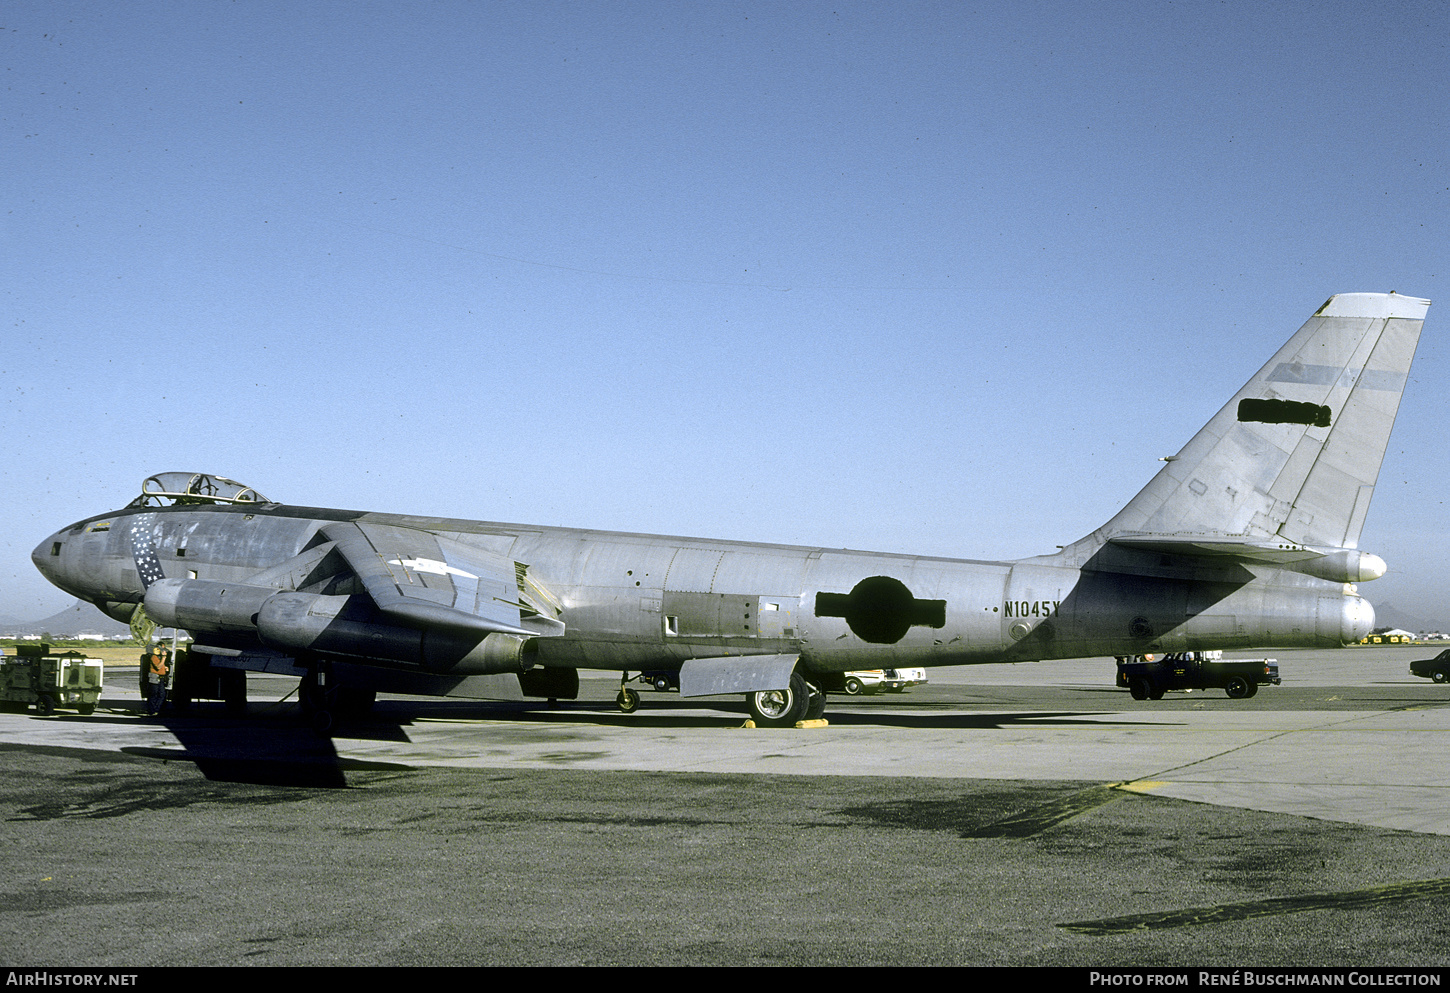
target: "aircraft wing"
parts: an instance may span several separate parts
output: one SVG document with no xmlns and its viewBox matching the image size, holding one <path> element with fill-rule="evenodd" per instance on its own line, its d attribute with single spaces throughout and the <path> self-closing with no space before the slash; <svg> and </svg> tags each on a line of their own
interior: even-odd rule
<svg viewBox="0 0 1450 993">
<path fill-rule="evenodd" d="M 504 556 L 423 530 L 362 522 L 326 524 L 320 531 L 332 542 L 382 612 L 411 627 L 443 627 L 485 634 L 496 632 L 524 636 L 559 636 L 565 626 L 522 597 L 524 566 Z"/>
</svg>

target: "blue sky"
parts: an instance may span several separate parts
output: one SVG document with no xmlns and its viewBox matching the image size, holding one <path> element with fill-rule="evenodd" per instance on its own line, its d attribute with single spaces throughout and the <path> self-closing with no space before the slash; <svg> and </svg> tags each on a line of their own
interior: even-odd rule
<svg viewBox="0 0 1450 993">
<path fill-rule="evenodd" d="M 1092 531 L 1130 498 L 1332 292 L 1394 290 L 1435 300 L 1361 544 L 1389 561 L 1391 574 L 1361 589 L 1373 601 L 1447 624 L 1446 375 L 1445 247 L 1450 226 L 1450 8 L 1441 3 L 127 3 L 18 2 L 0 11 L 0 314 L 0 614 L 36 619 L 69 603 L 32 569 L 29 549 L 62 524 L 127 503 L 146 475 L 165 470 L 213 471 L 295 504 L 983 558 L 1037 555 Z"/>
</svg>

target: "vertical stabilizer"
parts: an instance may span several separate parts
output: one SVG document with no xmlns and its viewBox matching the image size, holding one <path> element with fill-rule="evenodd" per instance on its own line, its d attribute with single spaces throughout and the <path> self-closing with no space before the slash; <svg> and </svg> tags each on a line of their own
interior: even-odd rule
<svg viewBox="0 0 1450 993">
<path fill-rule="evenodd" d="M 1332 296 L 1284 346 L 1118 515 L 1096 533 L 1101 540 L 1121 535 L 1235 535 L 1252 539 L 1279 538 L 1303 545 L 1356 548 L 1430 301 L 1388 293 L 1351 293 Z"/>
</svg>

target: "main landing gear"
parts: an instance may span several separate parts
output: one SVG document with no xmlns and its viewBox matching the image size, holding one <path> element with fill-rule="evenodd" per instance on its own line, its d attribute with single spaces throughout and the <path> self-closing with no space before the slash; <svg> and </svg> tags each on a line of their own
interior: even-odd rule
<svg viewBox="0 0 1450 993">
<path fill-rule="evenodd" d="M 825 707 L 825 692 L 820 686 L 797 671 L 792 673 L 787 689 L 754 691 L 746 694 L 746 700 L 752 719 L 757 726 L 770 728 L 791 727 L 803 720 L 818 720 L 823 716 Z"/>
<path fill-rule="evenodd" d="M 363 715 L 371 710 L 376 700 L 376 690 L 338 685 L 329 666 L 324 663 L 307 671 L 299 686 L 299 699 L 304 717 L 314 732 L 324 737 L 330 737 L 336 729 L 339 717 L 355 717 Z"/>
<path fill-rule="evenodd" d="M 778 728 L 794 726 L 801 721 L 818 720 L 824 716 L 826 695 L 822 686 L 814 679 L 798 670 L 792 673 L 787 688 L 746 692 L 745 698 L 753 723 L 758 727 Z M 626 714 L 636 712 L 641 702 L 640 693 L 628 684 L 638 679 L 662 691 L 675 688 L 659 673 L 642 673 L 632 678 L 626 671 L 621 677 L 620 688 L 615 701 L 620 711 Z"/>
</svg>

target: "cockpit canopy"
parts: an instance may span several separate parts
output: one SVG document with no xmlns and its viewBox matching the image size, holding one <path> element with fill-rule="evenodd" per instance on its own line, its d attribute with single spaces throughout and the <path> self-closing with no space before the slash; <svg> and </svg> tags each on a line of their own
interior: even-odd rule
<svg viewBox="0 0 1450 993">
<path fill-rule="evenodd" d="M 158 507 L 180 505 L 265 503 L 272 502 L 251 488 L 228 478 L 203 473 L 167 472 L 148 477 L 143 483 L 141 495 L 129 503 L 130 507 Z"/>
</svg>

